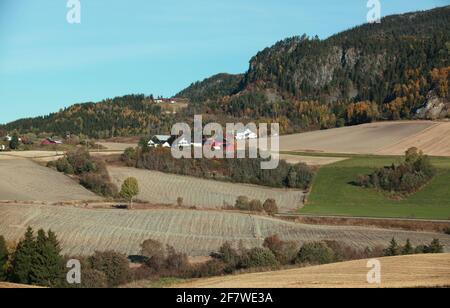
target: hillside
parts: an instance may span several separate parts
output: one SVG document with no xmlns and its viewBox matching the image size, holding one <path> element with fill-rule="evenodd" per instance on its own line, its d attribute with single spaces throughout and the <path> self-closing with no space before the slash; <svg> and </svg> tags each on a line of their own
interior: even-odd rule
<svg viewBox="0 0 450 308">
<path fill-rule="evenodd" d="M 368 288 L 372 287 L 393 288 L 436 287 L 450 287 L 450 254 L 438 254 L 436 255 L 419 255 L 395 257 L 380 258 L 381 266 L 381 285 L 369 285 L 366 278 L 368 273 L 367 260 L 355 261 L 319 266 L 280 271 L 239 275 L 196 280 L 175 285 L 176 288 Z"/>
<path fill-rule="evenodd" d="M 48 116 L 19 120 L 0 127 L 0 131 L 39 132 L 45 132 L 63 135 L 69 132 L 99 138 L 136 135 L 151 133 L 168 133 L 173 123 L 191 121 L 194 113 L 207 115 L 208 121 L 227 122 L 248 121 L 279 122 L 281 133 L 286 134 L 312 130 L 333 128 L 382 120 L 445 118 L 450 116 L 449 88 L 450 74 L 450 5 L 432 10 L 385 17 L 380 24 L 365 24 L 322 40 L 305 36 L 288 38 L 260 52 L 250 60 L 249 70 L 243 75 L 220 74 L 195 83 L 175 96 L 190 99 L 191 105 L 176 114 L 167 114 L 149 97 L 142 95 L 132 95 L 105 100 L 98 103 L 78 104 Z"/>
<path fill-rule="evenodd" d="M 182 98 L 186 98 L 193 102 L 201 102 L 218 99 L 225 96 L 229 96 L 237 92 L 241 83 L 243 79 L 244 75 L 234 75 L 222 73 L 215 75 L 200 82 L 196 82 L 192 84 L 187 88 L 177 94 L 175 97 Z"/>
</svg>

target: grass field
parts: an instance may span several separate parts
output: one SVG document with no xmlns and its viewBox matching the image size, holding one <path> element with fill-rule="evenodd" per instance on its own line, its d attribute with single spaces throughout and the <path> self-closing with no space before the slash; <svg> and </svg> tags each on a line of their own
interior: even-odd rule
<svg viewBox="0 0 450 308">
<path fill-rule="evenodd" d="M 374 169 L 400 162 L 403 157 L 387 156 L 366 156 L 360 155 L 351 157 L 347 160 L 324 166 L 320 169 L 314 181 L 308 204 L 299 211 L 303 214 L 333 215 L 346 216 L 377 217 L 417 218 L 430 219 L 450 219 L 450 158 L 440 157 L 432 157 L 432 164 L 438 168 L 438 174 L 425 188 L 403 200 L 394 200 L 385 194 L 369 189 L 358 187 L 351 184 L 361 174 L 371 174 Z"/>
<path fill-rule="evenodd" d="M 385 288 L 441 287 L 450 287 L 450 254 L 436 254 L 432 255 L 420 255 L 380 258 L 381 268 L 381 285 L 367 284 L 367 260 L 362 260 L 295 269 L 262 273 L 257 273 L 202 279 L 176 284 L 175 288 L 374 288 L 378 287 Z"/>
</svg>

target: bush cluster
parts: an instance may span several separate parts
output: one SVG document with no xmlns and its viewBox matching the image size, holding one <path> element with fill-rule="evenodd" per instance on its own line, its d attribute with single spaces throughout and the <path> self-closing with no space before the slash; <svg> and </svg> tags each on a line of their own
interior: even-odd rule
<svg viewBox="0 0 450 308">
<path fill-rule="evenodd" d="M 227 209 L 235 209 L 243 211 L 258 212 L 263 213 L 261 212 L 265 212 L 270 215 L 274 215 L 278 213 L 278 207 L 275 200 L 273 199 L 267 199 L 263 204 L 260 200 L 256 199 L 250 200 L 248 197 L 244 196 L 239 196 L 236 201 L 235 206 L 230 208 L 224 208 Z"/>
<path fill-rule="evenodd" d="M 70 175 L 74 175 L 78 177 L 81 185 L 97 194 L 107 197 L 113 197 L 117 195 L 118 189 L 112 182 L 106 167 L 106 165 L 102 160 L 91 157 L 88 151 L 83 148 L 79 148 L 73 151 L 70 151 L 63 157 L 54 162 L 49 162 L 47 166 L 54 168 L 58 171 Z"/>
<path fill-rule="evenodd" d="M 382 168 L 367 176 L 360 176 L 357 182 L 359 186 L 381 190 L 394 193 L 409 194 L 416 192 L 418 190 L 431 180 L 436 174 L 436 170 L 432 165 L 428 157 L 415 148 L 411 148 L 406 153 L 404 163 L 397 165 L 393 164 L 392 166 Z"/>
</svg>

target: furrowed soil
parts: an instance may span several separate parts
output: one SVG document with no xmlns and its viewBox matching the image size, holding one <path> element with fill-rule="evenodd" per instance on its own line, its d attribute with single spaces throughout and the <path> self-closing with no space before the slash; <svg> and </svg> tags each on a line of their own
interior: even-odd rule
<svg viewBox="0 0 450 308">
<path fill-rule="evenodd" d="M 265 217 L 232 212 L 187 210 L 127 210 L 105 209 L 88 209 L 66 206 L 31 205 L 19 204 L 0 204 L 0 234 L 5 236 L 6 240 L 16 242 L 22 237 L 29 225 L 36 230 L 40 228 L 53 230 L 58 235 L 64 254 L 73 255 L 89 255 L 97 251 L 113 250 L 130 255 L 140 254 L 140 244 L 147 239 L 154 239 L 173 246 L 178 250 L 192 256 L 207 256 L 218 249 L 224 242 L 229 241 L 236 245 L 241 241 L 247 247 L 261 246 L 266 237 L 277 234 L 283 239 L 295 241 L 300 244 L 313 241 L 328 240 L 341 241 L 355 248 L 375 247 L 379 245 L 386 246 L 394 236 L 401 245 L 409 238 L 413 245 L 429 244 L 435 238 L 440 240 L 446 251 L 450 253 L 450 235 L 426 232 L 412 232 L 363 227 L 341 226 L 326 226 L 306 225 Z"/>
</svg>

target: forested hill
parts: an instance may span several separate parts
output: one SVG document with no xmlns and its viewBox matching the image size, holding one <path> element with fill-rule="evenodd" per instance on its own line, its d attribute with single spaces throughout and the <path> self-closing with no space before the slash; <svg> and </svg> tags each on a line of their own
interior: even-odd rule
<svg viewBox="0 0 450 308">
<path fill-rule="evenodd" d="M 177 94 L 176 97 L 189 99 L 192 102 L 202 102 L 210 100 L 215 100 L 225 96 L 236 94 L 243 79 L 244 75 L 242 74 L 235 75 L 223 73 L 215 75 L 200 82 L 196 82 L 192 84 L 187 88 Z"/>
<path fill-rule="evenodd" d="M 274 88 L 281 92 L 303 99 L 320 99 L 326 101 L 334 101 L 339 99 L 359 101 L 370 100 L 380 103 L 387 103 L 395 98 L 395 84 L 406 84 L 409 80 L 407 70 L 418 69 L 421 76 L 426 76 L 432 69 L 446 67 L 450 65 L 450 6 L 429 11 L 390 16 L 383 19 L 380 24 L 366 24 L 333 36 L 325 40 L 321 40 L 304 36 L 287 39 L 257 54 L 250 62 L 250 68 L 245 77 L 244 87 L 256 86 L 266 88 Z"/>
<path fill-rule="evenodd" d="M 210 120 L 221 122 L 225 120 L 279 122 L 283 133 L 288 133 L 358 124 L 378 120 L 388 120 L 418 118 L 437 118 L 450 117 L 449 88 L 450 62 L 450 6 L 433 10 L 386 17 L 378 24 L 366 24 L 335 35 L 325 40 L 303 36 L 286 39 L 260 52 L 250 60 L 249 70 L 243 75 L 220 74 L 193 84 L 175 96 L 190 99 L 188 108 L 180 110 L 175 114 L 168 114 L 150 98 L 140 95 L 131 95 L 97 103 L 79 104 L 48 116 L 16 121 L 0 128 L 0 130 L 26 132 L 47 132 L 61 135 L 67 132 L 84 134 L 95 137 L 141 134 L 149 132 L 169 132 L 173 121 L 192 119 L 193 114 L 203 113 Z"/>
</svg>

